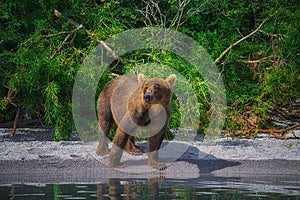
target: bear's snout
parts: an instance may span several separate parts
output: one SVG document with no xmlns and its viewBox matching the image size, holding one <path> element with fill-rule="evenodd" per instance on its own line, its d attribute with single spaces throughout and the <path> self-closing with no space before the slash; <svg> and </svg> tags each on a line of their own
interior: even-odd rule
<svg viewBox="0 0 300 200">
<path fill-rule="evenodd" d="M 154 88 L 153 90 L 152 86 L 148 86 L 144 88 L 145 91 L 144 96 L 144 98 L 143 96 L 145 102 L 150 103 L 153 101 L 154 97 Z"/>
<path fill-rule="evenodd" d="M 146 93 L 144 96 L 144 101 L 148 103 L 152 103 L 151 102 L 153 99 L 153 95 L 149 94 Z"/>
</svg>

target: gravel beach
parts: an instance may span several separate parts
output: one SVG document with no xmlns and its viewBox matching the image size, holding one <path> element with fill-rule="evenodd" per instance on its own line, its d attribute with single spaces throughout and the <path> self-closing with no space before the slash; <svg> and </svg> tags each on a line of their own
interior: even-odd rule
<svg viewBox="0 0 300 200">
<path fill-rule="evenodd" d="M 254 140 L 246 139 L 217 138 L 197 142 L 185 143 L 177 141 L 165 142 L 164 145 L 168 145 L 173 148 L 172 153 L 176 154 L 176 150 L 186 147 L 186 151 L 175 161 L 167 163 L 168 168 L 164 171 L 159 171 L 148 168 L 146 164 L 148 155 L 134 156 L 127 154 L 123 154 L 122 161 L 127 167 L 119 169 L 113 169 L 106 167 L 107 160 L 107 156 L 100 158 L 94 154 L 98 142 L 90 142 L 84 143 L 73 138 L 74 141 L 62 142 L 53 142 L 51 135 L 52 131 L 45 129 L 34 129 L 20 128 L 13 139 L 9 138 L 11 129 L 3 129 L 0 129 L 0 184 L 27 183 L 86 182 L 104 182 L 109 178 L 146 178 L 159 177 L 179 179 L 195 179 L 203 176 L 218 177 L 229 177 L 233 178 L 263 180 L 268 179 L 292 181 L 300 185 L 300 140 L 278 140 L 273 138 L 263 137 Z M 137 145 L 147 150 L 147 143 L 142 142 Z"/>
</svg>

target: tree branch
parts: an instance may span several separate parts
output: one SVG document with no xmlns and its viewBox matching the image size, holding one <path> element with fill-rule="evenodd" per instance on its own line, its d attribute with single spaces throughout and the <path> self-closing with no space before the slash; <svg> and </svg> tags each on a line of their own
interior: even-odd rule
<svg viewBox="0 0 300 200">
<path fill-rule="evenodd" d="M 21 105 L 18 105 L 16 114 L 15 119 L 13 124 L 13 128 L 11 133 L 11 137 L 14 137 L 15 133 L 16 133 L 17 125 L 19 118 L 20 111 L 21 107 Z"/>
<path fill-rule="evenodd" d="M 61 45 L 59 47 L 50 58 L 51 61 L 58 53 L 66 43 L 69 38 L 70 38 L 71 34 L 68 34 L 65 38 Z"/>
<path fill-rule="evenodd" d="M 107 51 L 111 53 L 114 58 L 119 60 L 120 59 L 119 55 L 108 46 L 105 42 L 101 40 L 97 40 L 97 42 L 103 46 Z M 67 19 L 69 20 L 67 21 L 76 27 L 76 29 L 80 29 L 81 28 L 86 32 L 88 36 L 92 36 L 91 32 L 83 26 L 84 25 L 79 24 L 71 19 Z M 59 11 L 55 9 L 54 12 L 54 13 L 56 17 L 61 19 L 62 17 L 63 19 L 63 16 Z M 69 36 L 68 34 L 67 38 Z"/>
<path fill-rule="evenodd" d="M 227 53 L 234 47 L 243 41 L 247 39 L 252 36 L 259 31 L 260 31 L 260 30 L 265 23 L 270 19 L 268 18 L 266 18 L 254 31 L 242 38 L 233 44 L 229 46 L 226 50 L 223 51 L 220 55 L 214 62 L 216 64 L 220 62 L 221 60 L 225 55 Z"/>
<path fill-rule="evenodd" d="M 277 58 L 276 57 L 273 59 L 271 59 L 275 56 L 267 56 L 269 57 L 265 57 L 258 60 L 239 60 L 229 61 L 225 61 L 221 63 L 223 65 L 231 63 L 243 63 L 248 64 L 263 63 L 267 62 L 268 63 L 273 63 L 277 61 L 273 60 Z"/>
<path fill-rule="evenodd" d="M 43 38 L 47 38 L 54 37 L 61 35 L 69 34 L 72 32 L 70 31 L 63 31 L 55 34 L 43 35 Z"/>
<path fill-rule="evenodd" d="M 145 7 L 142 9 L 137 9 L 145 18 L 144 22 L 146 26 L 150 26 L 157 25 L 170 29 L 174 27 L 176 31 L 180 26 L 186 22 L 187 18 L 189 18 L 196 13 L 201 11 L 203 10 L 203 6 L 206 2 L 202 4 L 199 8 L 192 8 L 186 11 L 187 6 L 190 4 L 191 0 L 179 0 L 177 5 L 176 5 L 178 10 L 174 16 L 168 16 L 168 12 L 170 12 L 170 10 L 162 10 L 159 6 L 160 1 L 158 0 L 149 0 L 151 1 L 142 0 L 143 3 L 145 3 Z M 183 16 L 187 16 L 184 21 Z"/>
</svg>

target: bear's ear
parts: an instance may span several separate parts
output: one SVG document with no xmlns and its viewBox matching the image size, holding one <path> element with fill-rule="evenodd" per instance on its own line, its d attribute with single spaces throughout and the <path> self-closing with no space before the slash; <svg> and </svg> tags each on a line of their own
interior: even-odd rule
<svg viewBox="0 0 300 200">
<path fill-rule="evenodd" d="M 176 76 L 177 75 L 173 74 L 169 76 L 166 80 L 168 84 L 170 87 L 171 88 L 172 88 L 176 81 Z"/>
<path fill-rule="evenodd" d="M 139 84 L 143 84 L 147 79 L 147 77 L 143 74 L 138 74 L 138 80 Z"/>
</svg>

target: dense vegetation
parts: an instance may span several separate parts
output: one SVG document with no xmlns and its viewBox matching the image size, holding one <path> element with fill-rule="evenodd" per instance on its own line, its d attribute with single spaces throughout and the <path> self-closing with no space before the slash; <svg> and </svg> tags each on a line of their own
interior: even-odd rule
<svg viewBox="0 0 300 200">
<path fill-rule="evenodd" d="M 0 123 L 13 121 L 20 110 L 35 119 L 55 130 L 55 140 L 66 140 L 74 127 L 72 112 L 72 89 L 76 74 L 83 60 L 95 47 L 100 41 L 129 29 L 149 26 L 158 26 L 179 31 L 191 37 L 206 49 L 216 63 L 222 75 L 226 90 L 228 108 L 225 129 L 244 129 L 250 124 L 261 127 L 269 127 L 270 111 L 282 107 L 287 107 L 291 102 L 300 97 L 300 61 L 299 57 L 300 49 L 300 4 L 298 0 L 243 1 L 215 0 L 204 1 L 200 0 L 193 1 L 185 0 L 150 1 L 114 0 L 110 1 L 82 0 L 58 0 L 44 1 L 4 0 L 0 5 L 0 86 Z M 147 63 L 163 63 L 177 70 L 188 80 L 197 93 L 198 105 L 201 116 L 200 130 L 205 130 L 209 122 L 210 110 L 209 94 L 204 80 L 200 78 L 198 72 L 184 60 L 177 56 L 170 53 L 157 50 L 140 50 L 125 55 L 120 62 L 115 62 L 102 77 L 99 86 L 99 91 L 103 88 L 107 81 L 113 78 L 112 74 L 125 74 L 137 65 Z M 170 126 L 175 129 L 180 123 L 180 111 L 175 100 L 172 120 Z M 222 54 L 231 45 L 229 51 Z"/>
</svg>

